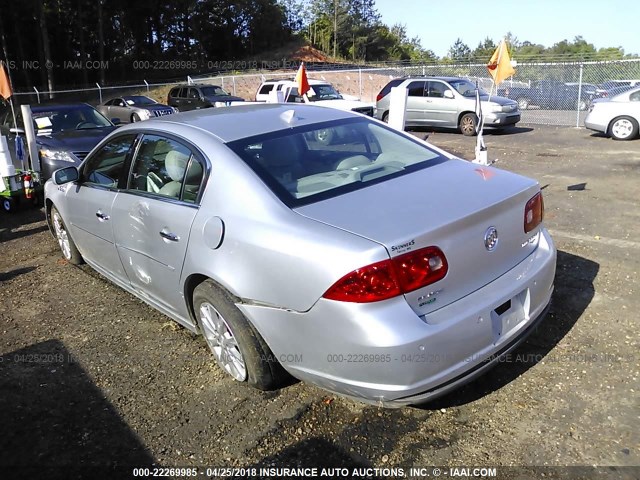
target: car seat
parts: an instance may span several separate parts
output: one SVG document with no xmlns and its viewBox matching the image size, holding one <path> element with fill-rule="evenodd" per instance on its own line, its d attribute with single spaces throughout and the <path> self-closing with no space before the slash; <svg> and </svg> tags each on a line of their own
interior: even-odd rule
<svg viewBox="0 0 640 480">
<path fill-rule="evenodd" d="M 185 173 L 189 160 L 189 156 L 181 152 L 174 150 L 167 152 L 164 160 L 166 173 L 172 180 L 160 188 L 159 194 L 175 198 L 179 198 L 182 187 L 182 183 L 185 177 Z"/>
</svg>

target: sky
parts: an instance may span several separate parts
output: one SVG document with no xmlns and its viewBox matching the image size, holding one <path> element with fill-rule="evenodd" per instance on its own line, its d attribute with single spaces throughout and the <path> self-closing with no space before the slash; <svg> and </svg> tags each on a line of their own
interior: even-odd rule
<svg viewBox="0 0 640 480">
<path fill-rule="evenodd" d="M 569 41 L 580 35 L 597 49 L 607 47 L 622 47 L 626 53 L 640 54 L 640 2 L 633 0 L 614 5 L 605 0 L 527 0 L 501 1 L 489 0 L 482 2 L 475 0 L 436 1 L 432 0 L 376 0 L 376 6 L 381 16 L 382 22 L 390 26 L 398 23 L 406 25 L 409 38 L 419 37 L 424 48 L 432 50 L 439 58 L 445 56 L 458 37 L 473 50 L 488 36 L 496 43 L 510 31 L 520 42 L 527 41 L 549 47 L 565 39 Z"/>
</svg>

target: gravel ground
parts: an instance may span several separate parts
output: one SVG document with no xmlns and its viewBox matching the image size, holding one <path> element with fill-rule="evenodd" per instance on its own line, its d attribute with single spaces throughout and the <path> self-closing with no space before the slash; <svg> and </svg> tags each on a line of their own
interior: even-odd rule
<svg viewBox="0 0 640 480">
<path fill-rule="evenodd" d="M 615 142 L 577 128 L 514 128 L 507 134 L 486 134 L 489 157 L 500 159 L 496 166 L 536 178 L 544 188 L 547 224 L 560 250 L 552 312 L 533 335 L 510 358 L 473 383 L 431 404 L 394 410 L 379 409 L 331 395 L 299 381 L 275 392 L 261 393 L 231 381 L 214 363 L 203 341 L 85 267 L 77 268 L 64 262 L 39 210 L 0 215 L 0 466 L 12 479 L 51 466 L 201 466 L 233 467 L 291 466 L 401 468 L 407 478 L 410 466 L 497 466 L 500 478 L 573 478 L 640 478 L 640 469 L 574 470 L 508 470 L 505 466 L 640 466 L 640 422 L 638 328 L 640 252 L 640 142 Z M 473 155 L 474 139 L 447 132 L 415 132 L 435 144 L 468 159 Z M 364 470 L 365 475 L 384 478 L 395 473 L 383 470 Z M 69 470 L 53 468 L 48 474 L 71 479 Z"/>
</svg>

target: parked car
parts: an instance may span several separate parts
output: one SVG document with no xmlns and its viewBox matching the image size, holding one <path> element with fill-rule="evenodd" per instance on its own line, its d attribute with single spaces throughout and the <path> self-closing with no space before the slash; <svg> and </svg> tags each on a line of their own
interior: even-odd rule
<svg viewBox="0 0 640 480">
<path fill-rule="evenodd" d="M 270 93 L 274 90 L 280 91 L 282 87 L 285 83 L 292 82 L 293 79 L 288 78 L 286 79 L 276 79 L 266 80 L 262 82 L 255 94 L 255 102 L 268 102 Z"/>
<path fill-rule="evenodd" d="M 413 77 L 391 80 L 381 91 L 377 97 L 377 118 L 387 122 L 389 114 L 390 102 L 390 92 L 392 87 L 403 87 L 408 89 L 408 93 L 405 126 L 425 126 L 451 128 L 459 128 L 464 135 L 475 135 L 476 131 L 477 117 L 475 113 L 476 95 L 476 85 L 466 79 L 455 77 Z M 480 89 L 480 96 L 485 127 L 499 129 L 515 125 L 520 121 L 520 112 L 515 101 L 497 96 L 490 96 L 484 90 Z"/>
<path fill-rule="evenodd" d="M 370 116 L 374 116 L 374 104 L 363 102 L 355 97 L 346 98 L 329 83 L 317 80 L 308 80 L 311 90 L 304 96 L 299 95 L 298 89 L 298 85 L 295 81 L 287 80 L 281 80 L 275 82 L 270 90 L 283 91 L 283 101 L 290 103 L 310 103 L 319 106 L 323 106 L 336 109 L 355 112 Z M 256 95 L 257 101 L 267 101 L 269 98 L 269 94 L 259 93 L 264 91 L 264 83 L 259 88 Z"/>
<path fill-rule="evenodd" d="M 139 121 L 159 116 L 169 115 L 177 112 L 177 109 L 170 106 L 161 104 L 151 98 L 141 95 L 133 95 L 131 96 L 124 96 L 111 99 L 98 106 L 97 110 L 105 116 L 110 119 L 118 118 L 121 122 L 127 123 Z"/>
<path fill-rule="evenodd" d="M 90 105 L 83 103 L 71 104 L 47 104 L 35 105 L 31 107 L 41 170 L 40 177 L 43 182 L 50 178 L 53 172 L 60 168 L 71 165 L 79 165 L 92 148 L 108 134 L 115 130 L 116 126 Z M 20 135 L 24 141 L 25 135 L 21 110 L 16 109 L 16 114 L 18 126 L 15 126 L 12 113 L 10 109 L 0 117 L 0 133 L 7 138 L 14 165 L 19 166 L 15 151 L 15 145 L 16 135 Z"/>
<path fill-rule="evenodd" d="M 522 341 L 543 318 L 552 296 L 556 258 L 555 246 L 542 223 L 543 203 L 538 182 L 506 171 L 471 164 L 365 116 L 339 110 L 300 104 L 256 104 L 184 114 L 125 126 L 105 139 L 78 167 L 60 169 L 46 185 L 46 217 L 66 259 L 74 265 L 86 261 L 106 277 L 191 330 L 202 334 L 221 368 L 233 378 L 262 389 L 275 388 L 285 376 L 283 371 L 337 393 L 380 405 L 401 405 L 422 402 L 453 389 L 482 373 Z M 329 145 L 317 141 L 317 131 L 330 129 L 338 141 Z"/>
<path fill-rule="evenodd" d="M 638 137 L 640 121 L 640 87 L 636 87 L 630 90 L 627 90 L 614 96 L 595 100 L 584 122 L 586 128 L 603 133 L 616 140 L 630 140 Z"/>
<path fill-rule="evenodd" d="M 168 105 L 175 108 L 179 111 L 186 111 L 205 108 L 226 106 L 233 102 L 244 102 L 243 98 L 231 95 L 219 86 L 207 84 L 191 84 L 189 85 L 180 85 L 175 87 L 170 90 L 167 101 Z"/>
<path fill-rule="evenodd" d="M 552 80 L 543 80 L 533 83 L 531 87 L 515 87 L 507 86 L 498 88 L 497 94 L 516 100 L 521 111 L 533 107 L 537 107 L 542 109 L 581 110 L 587 110 L 594 98 L 594 94 L 590 93 L 587 89 L 581 89 L 576 85 L 568 85 L 558 81 Z"/>
<path fill-rule="evenodd" d="M 598 86 L 594 84 L 588 83 L 584 83 L 580 84 L 579 82 L 565 82 L 565 85 L 576 88 L 580 87 L 586 94 L 590 95 L 594 98 L 598 96 Z"/>
</svg>

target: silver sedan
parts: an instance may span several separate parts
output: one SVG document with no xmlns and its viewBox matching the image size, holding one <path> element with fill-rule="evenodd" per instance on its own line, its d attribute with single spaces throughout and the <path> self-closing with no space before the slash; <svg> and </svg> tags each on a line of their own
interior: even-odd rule
<svg viewBox="0 0 640 480">
<path fill-rule="evenodd" d="M 111 99 L 96 107 L 103 115 L 110 119 L 118 119 L 123 123 L 131 123 L 156 117 L 169 115 L 177 112 L 177 109 L 167 105 L 161 104 L 149 97 L 141 95 L 131 95 L 129 96 L 124 96 Z"/>
<path fill-rule="evenodd" d="M 586 128 L 592 130 L 604 133 L 616 140 L 631 140 L 639 136 L 640 114 L 640 86 L 623 92 L 609 98 L 595 99 L 584 122 Z"/>
<path fill-rule="evenodd" d="M 58 170 L 45 188 L 47 219 L 66 259 L 74 265 L 85 261 L 104 276 L 194 332 L 202 333 L 220 367 L 236 380 L 263 389 L 277 388 L 288 374 L 342 395 L 390 407 L 423 402 L 458 387 L 486 370 L 525 338 L 545 315 L 552 296 L 557 251 L 543 223 L 543 199 L 536 181 L 496 168 L 475 166 L 371 118 L 339 110 L 307 105 L 265 104 L 193 111 L 120 128 L 97 146 L 80 166 Z M 331 141 L 318 141 L 327 130 Z"/>
</svg>

